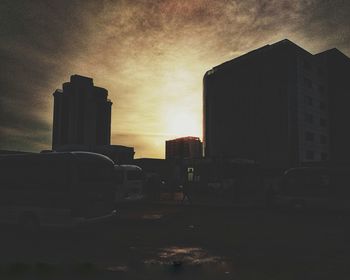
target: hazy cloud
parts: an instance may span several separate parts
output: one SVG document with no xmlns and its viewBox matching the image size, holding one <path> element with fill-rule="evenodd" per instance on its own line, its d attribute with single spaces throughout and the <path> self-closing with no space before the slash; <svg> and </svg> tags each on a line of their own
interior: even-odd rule
<svg viewBox="0 0 350 280">
<path fill-rule="evenodd" d="M 348 55 L 350 54 L 350 35 L 348 31 L 350 12 L 350 1 L 333 0 L 329 1 L 282 1 L 278 0 L 260 1 L 159 0 L 153 1 L 142 0 L 98 1 L 12 1 L 0 3 L 0 53 L 2 61 L 0 83 L 0 148 L 23 150 L 47 149 L 51 143 L 52 92 L 75 73 L 93 77 L 96 85 L 107 88 L 113 102 L 112 123 L 112 143 L 135 146 L 136 156 L 159 157 L 164 156 L 164 139 L 189 134 L 201 136 L 202 77 L 207 69 L 255 48 L 286 38 L 290 39 L 313 53 L 336 47 Z"/>
</svg>

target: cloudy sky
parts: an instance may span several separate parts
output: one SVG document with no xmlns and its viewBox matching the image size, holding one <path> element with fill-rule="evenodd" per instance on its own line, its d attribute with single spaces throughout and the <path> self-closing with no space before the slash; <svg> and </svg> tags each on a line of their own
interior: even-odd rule
<svg viewBox="0 0 350 280">
<path fill-rule="evenodd" d="M 51 148 L 53 91 L 61 86 L 73 73 L 93 77 L 95 85 L 107 88 L 113 102 L 112 121 L 112 143 L 136 147 L 136 157 L 164 157 L 164 141 L 175 137 L 191 135 L 202 137 L 202 78 L 206 70 L 258 47 L 287 38 L 313 53 L 336 47 L 350 57 L 350 0 L 307 0 L 303 1 L 293 0 L 246 1 L 223 0 L 134 0 L 107 1 L 69 0 L 31 1 L 1 0 L 0 5 L 0 53 L 1 57 L 0 76 L 0 149 L 37 151 Z"/>
</svg>

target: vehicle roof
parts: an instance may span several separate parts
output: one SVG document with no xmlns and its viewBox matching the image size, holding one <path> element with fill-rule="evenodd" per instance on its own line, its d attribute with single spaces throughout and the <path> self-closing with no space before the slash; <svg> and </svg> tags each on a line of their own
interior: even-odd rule
<svg viewBox="0 0 350 280">
<path fill-rule="evenodd" d="M 95 153 L 78 151 L 74 151 L 72 152 L 56 152 L 42 153 L 22 154 L 18 154 L 0 155 L 0 162 L 15 162 L 28 163 L 40 161 L 67 161 L 75 159 L 85 162 L 90 163 L 94 162 L 96 163 L 109 164 L 114 165 L 114 162 L 109 158 L 103 155 Z"/>
<path fill-rule="evenodd" d="M 288 174 L 296 172 L 309 171 L 326 171 L 329 169 L 326 167 L 296 167 L 288 169 L 284 172 L 285 175 Z"/>
<path fill-rule="evenodd" d="M 136 165 L 114 165 L 115 169 L 119 169 L 132 170 L 137 170 L 142 171 L 142 168 Z"/>
<path fill-rule="evenodd" d="M 80 160 L 89 161 L 89 162 L 94 161 L 105 162 L 106 164 L 110 164 L 114 165 L 114 162 L 108 157 L 104 155 L 96 153 L 88 152 L 84 152 L 77 151 L 73 152 L 69 152 L 71 153 L 77 158 Z"/>
</svg>

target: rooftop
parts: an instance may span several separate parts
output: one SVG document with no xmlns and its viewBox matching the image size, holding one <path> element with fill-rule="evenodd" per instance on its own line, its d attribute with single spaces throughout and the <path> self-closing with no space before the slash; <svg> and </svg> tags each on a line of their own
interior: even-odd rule
<svg viewBox="0 0 350 280">
<path fill-rule="evenodd" d="M 210 75 L 223 68 L 225 68 L 231 65 L 236 62 L 249 58 L 267 51 L 271 51 L 271 50 L 283 47 L 289 46 L 293 47 L 298 50 L 307 54 L 312 55 L 314 54 L 312 54 L 298 45 L 288 39 L 284 39 L 282 40 L 272 44 L 268 44 L 237 57 L 218 65 L 207 71 L 205 75 Z M 324 53 L 331 52 L 335 52 L 339 55 L 341 55 L 347 58 L 349 58 L 338 49 L 334 48 L 323 52 Z M 320 54 L 315 54 L 318 55 Z"/>
<path fill-rule="evenodd" d="M 187 137 L 182 137 L 174 139 L 168 140 L 165 142 L 174 141 L 200 141 L 200 138 L 199 137 L 191 136 L 185 136 Z"/>
</svg>

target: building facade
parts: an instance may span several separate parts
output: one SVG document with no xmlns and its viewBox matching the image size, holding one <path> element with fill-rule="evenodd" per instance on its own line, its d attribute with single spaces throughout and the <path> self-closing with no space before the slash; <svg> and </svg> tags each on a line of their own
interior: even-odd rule
<svg viewBox="0 0 350 280">
<path fill-rule="evenodd" d="M 133 161 L 135 152 L 133 147 L 129 147 L 118 145 L 110 145 L 111 131 L 111 109 L 112 103 L 108 98 L 108 91 L 103 88 L 94 86 L 92 78 L 76 75 L 72 75 L 69 82 L 63 83 L 63 90 L 57 90 L 53 93 L 54 99 L 53 131 L 52 144 L 52 150 L 60 152 L 63 151 L 82 151 L 98 153 L 105 155 L 112 159 L 115 163 L 122 164 L 127 164 Z"/>
<path fill-rule="evenodd" d="M 59 149 L 60 147 L 68 145 L 110 145 L 111 117 L 111 110 L 112 102 L 107 98 L 108 94 L 107 90 L 103 88 L 94 86 L 92 79 L 78 75 L 72 75 L 69 82 L 64 83 L 62 90 L 58 89 L 53 93 L 54 99 L 53 133 L 52 142 L 52 146 L 53 150 Z"/>
<path fill-rule="evenodd" d="M 187 137 L 183 137 L 171 140 L 165 141 L 165 158 L 168 159 L 179 159 L 202 158 L 203 148 L 202 143 L 199 137 L 193 137 L 189 136 Z"/>
<path fill-rule="evenodd" d="M 323 74 L 325 79 L 327 82 L 327 86 L 324 90 L 328 97 L 329 115 L 329 121 L 330 137 L 329 141 L 330 153 L 330 160 L 337 163 L 349 163 L 350 159 L 350 131 L 348 123 L 350 118 L 350 113 L 349 109 L 350 101 L 350 59 L 338 50 L 336 49 L 331 49 L 316 55 L 317 58 L 325 70 Z"/>
<path fill-rule="evenodd" d="M 203 82 L 203 112 L 204 146 L 205 156 L 211 158 L 242 158 L 251 160 L 267 167 L 284 167 L 297 166 L 304 162 L 328 160 L 336 145 L 334 141 L 334 130 L 332 130 L 332 114 L 339 109 L 333 100 L 337 99 L 334 94 L 334 85 L 339 83 L 338 72 L 343 71 L 337 65 L 330 70 L 330 62 L 335 58 L 325 54 L 313 55 L 287 39 L 274 44 L 265 46 L 217 66 L 206 72 Z M 348 64 L 349 58 L 342 54 L 343 63 Z M 338 77 L 337 82 L 332 82 L 332 74 Z M 348 114 L 342 109 L 343 114 Z"/>
<path fill-rule="evenodd" d="M 196 158 L 201 158 L 202 156 L 202 143 L 198 137 L 192 137 L 188 136 L 190 137 L 184 137 L 166 141 L 166 159 L 175 159 Z"/>
</svg>

